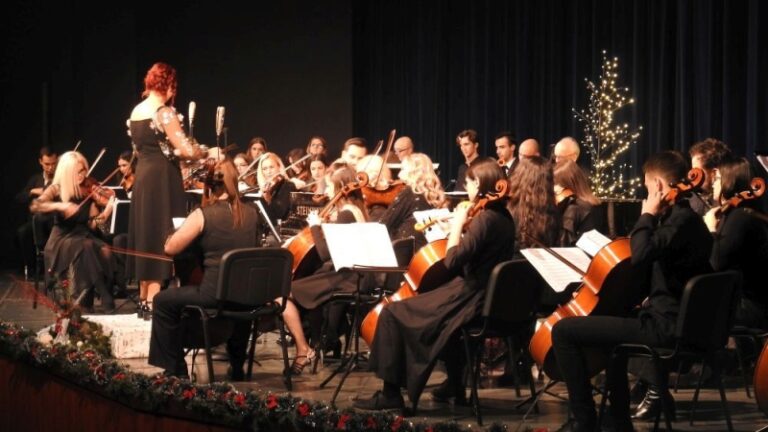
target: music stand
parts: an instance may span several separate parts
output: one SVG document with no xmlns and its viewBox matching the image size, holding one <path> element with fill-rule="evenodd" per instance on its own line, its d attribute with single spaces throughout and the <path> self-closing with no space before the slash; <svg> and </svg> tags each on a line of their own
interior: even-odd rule
<svg viewBox="0 0 768 432">
<path fill-rule="evenodd" d="M 345 352 L 339 365 L 318 387 L 324 388 L 334 377 L 343 371 L 344 372 L 331 398 L 330 405 L 335 408 L 335 402 L 341 389 L 352 370 L 357 368 L 359 362 L 362 357 L 359 346 L 360 338 L 360 334 L 359 330 L 362 319 L 360 311 L 362 301 L 373 303 L 377 303 L 382 300 L 383 294 L 379 296 L 364 296 L 361 293 L 361 285 L 363 277 L 367 274 L 374 273 L 405 273 L 409 267 L 384 267 L 374 266 L 354 265 L 351 267 L 346 267 L 338 270 L 345 273 L 352 272 L 357 273 L 357 280 L 355 294 L 343 294 L 334 296 L 330 301 L 351 300 L 354 305 L 354 311 L 350 338 L 353 342 L 353 348 L 352 352 L 348 354 Z"/>
</svg>

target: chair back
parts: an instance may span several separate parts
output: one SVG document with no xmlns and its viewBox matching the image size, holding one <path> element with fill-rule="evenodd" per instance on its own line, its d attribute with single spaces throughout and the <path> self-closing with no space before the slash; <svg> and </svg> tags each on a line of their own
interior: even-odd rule
<svg viewBox="0 0 768 432">
<path fill-rule="evenodd" d="M 223 255 L 220 265 L 218 284 L 217 299 L 220 304 L 234 304 L 253 307 L 270 302 L 279 297 L 286 297 L 290 294 L 291 272 L 293 256 L 287 249 L 279 248 L 243 248 L 229 251 Z"/>
<path fill-rule="evenodd" d="M 540 275 L 526 259 L 514 259 L 497 264 L 491 274 L 486 291 L 482 314 L 483 318 L 493 320 L 494 323 L 507 323 L 512 324 L 519 323 L 534 319 L 544 282 Z"/>
<path fill-rule="evenodd" d="M 683 346 L 706 350 L 718 350 L 725 346 L 732 323 L 734 313 L 734 301 L 741 282 L 741 274 L 734 271 L 727 271 L 696 276 L 690 279 L 684 288 L 680 309 L 676 326 L 676 337 Z"/>
<path fill-rule="evenodd" d="M 415 252 L 415 243 L 413 237 L 406 237 L 406 238 L 395 240 L 392 244 L 396 259 L 399 267 L 407 267 L 409 264 Z M 385 291 L 392 292 L 396 291 L 399 287 L 403 279 L 403 275 L 399 273 L 387 273 L 383 287 L 382 287 Z"/>
</svg>

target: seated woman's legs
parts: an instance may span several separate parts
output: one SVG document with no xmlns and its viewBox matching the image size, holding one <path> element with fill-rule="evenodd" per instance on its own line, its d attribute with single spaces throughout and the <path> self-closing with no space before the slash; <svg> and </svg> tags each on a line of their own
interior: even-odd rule
<svg viewBox="0 0 768 432">
<path fill-rule="evenodd" d="M 305 366 L 311 362 L 315 356 L 314 350 L 311 350 L 303 331 L 300 314 L 296 306 L 291 299 L 286 303 L 283 315 L 283 319 L 286 326 L 293 336 L 294 341 L 296 345 L 296 356 L 290 372 L 296 374 L 300 374 Z M 281 303 L 283 298 L 277 298 L 276 302 Z"/>
</svg>

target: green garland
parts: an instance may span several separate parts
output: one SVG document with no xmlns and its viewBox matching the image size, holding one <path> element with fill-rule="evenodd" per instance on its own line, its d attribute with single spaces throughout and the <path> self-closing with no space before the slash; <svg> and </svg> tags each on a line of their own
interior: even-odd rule
<svg viewBox="0 0 768 432">
<path fill-rule="evenodd" d="M 339 431 L 434 432 L 455 432 L 472 430 L 454 422 L 416 423 L 390 413 L 371 413 L 335 409 L 325 404 L 291 396 L 259 391 L 240 392 L 228 382 L 199 385 L 186 380 L 160 375 L 150 376 L 133 372 L 110 357 L 102 355 L 93 347 L 41 343 L 34 333 L 15 324 L 0 321 L 0 355 L 50 371 L 64 378 L 94 390 L 114 400 L 127 400 L 135 408 L 155 412 L 181 405 L 193 417 L 250 430 Z M 493 424 L 487 430 L 496 432 L 508 430 L 505 425 Z"/>
</svg>

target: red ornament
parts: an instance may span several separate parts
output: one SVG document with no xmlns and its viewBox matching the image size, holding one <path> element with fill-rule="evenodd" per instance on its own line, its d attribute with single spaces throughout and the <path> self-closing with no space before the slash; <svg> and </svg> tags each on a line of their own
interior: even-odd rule
<svg viewBox="0 0 768 432">
<path fill-rule="evenodd" d="M 271 410 L 275 409 L 278 405 L 278 401 L 276 397 L 271 394 L 267 396 L 266 407 Z"/>
<path fill-rule="evenodd" d="M 345 429 L 346 425 L 346 423 L 350 420 L 351 416 L 350 415 L 345 413 L 340 416 L 337 425 L 337 429 Z"/>
<path fill-rule="evenodd" d="M 369 416 L 366 420 L 366 428 L 369 429 L 373 429 L 375 430 L 377 425 L 375 420 L 373 417 Z"/>
<path fill-rule="evenodd" d="M 297 410 L 300 416 L 302 417 L 306 417 L 310 412 L 310 408 L 308 404 L 304 402 L 303 402 L 298 405 Z"/>
<path fill-rule="evenodd" d="M 184 400 L 188 400 L 193 398 L 196 394 L 196 388 L 192 388 L 182 391 L 182 397 Z"/>
<path fill-rule="evenodd" d="M 114 380 L 121 380 L 125 379 L 126 375 L 123 373 L 121 372 L 116 374 L 111 378 Z"/>
<path fill-rule="evenodd" d="M 397 416 L 394 420 L 391 426 L 391 430 L 394 432 L 398 431 L 401 427 L 402 426 L 403 418 L 402 416 Z"/>
<path fill-rule="evenodd" d="M 243 393 L 237 393 L 233 399 L 235 404 L 241 407 L 245 405 L 245 394 Z"/>
</svg>

